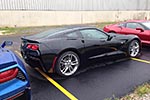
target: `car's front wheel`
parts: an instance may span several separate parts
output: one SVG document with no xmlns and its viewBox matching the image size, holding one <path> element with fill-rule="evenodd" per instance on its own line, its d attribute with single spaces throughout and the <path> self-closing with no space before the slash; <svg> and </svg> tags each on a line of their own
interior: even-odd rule
<svg viewBox="0 0 150 100">
<path fill-rule="evenodd" d="M 131 57 L 137 57 L 140 51 L 140 46 L 139 41 L 135 40 L 131 41 L 128 47 L 128 55 Z"/>
<path fill-rule="evenodd" d="M 66 52 L 60 55 L 57 61 L 56 67 L 56 71 L 59 75 L 64 76 L 70 76 L 74 74 L 77 70 L 79 68 L 80 62 L 79 56 L 74 52 L 70 51 Z"/>
</svg>

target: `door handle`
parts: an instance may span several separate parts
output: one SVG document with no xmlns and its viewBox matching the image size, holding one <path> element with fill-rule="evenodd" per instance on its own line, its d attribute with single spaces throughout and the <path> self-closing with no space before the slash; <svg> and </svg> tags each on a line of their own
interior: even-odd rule
<svg viewBox="0 0 150 100">
<path fill-rule="evenodd" d="M 83 43 L 85 43 L 85 41 L 83 40 L 80 41 Z"/>
</svg>

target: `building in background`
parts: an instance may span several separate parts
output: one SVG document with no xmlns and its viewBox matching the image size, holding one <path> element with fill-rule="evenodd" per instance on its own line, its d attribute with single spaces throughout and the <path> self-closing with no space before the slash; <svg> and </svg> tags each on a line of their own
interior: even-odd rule
<svg viewBox="0 0 150 100">
<path fill-rule="evenodd" d="M 150 5 L 150 0 L 0 0 L 0 10 L 29 10 L 46 11 L 111 11 L 115 10 L 119 11 L 132 10 L 150 10 L 150 6 L 147 5 Z"/>
<path fill-rule="evenodd" d="M 116 21 L 120 21 L 130 19 L 149 19 L 150 17 L 150 5 L 150 0 L 0 0 L 0 26 L 33 26 L 58 25 L 75 24 L 94 23 L 101 22 Z"/>
</svg>

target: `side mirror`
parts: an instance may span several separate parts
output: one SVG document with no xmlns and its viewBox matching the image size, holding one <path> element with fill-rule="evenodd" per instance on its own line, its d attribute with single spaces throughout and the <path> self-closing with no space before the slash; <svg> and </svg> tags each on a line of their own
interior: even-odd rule
<svg viewBox="0 0 150 100">
<path fill-rule="evenodd" d="M 136 28 L 136 30 L 141 30 L 139 31 L 144 32 L 144 29 L 140 28 Z"/>
<path fill-rule="evenodd" d="M 108 41 L 110 41 L 113 37 L 109 35 L 108 36 L 107 42 Z"/>
<path fill-rule="evenodd" d="M 3 48 L 6 46 L 10 46 L 14 43 L 11 41 L 4 41 L 1 45 L 2 49 Z"/>
</svg>

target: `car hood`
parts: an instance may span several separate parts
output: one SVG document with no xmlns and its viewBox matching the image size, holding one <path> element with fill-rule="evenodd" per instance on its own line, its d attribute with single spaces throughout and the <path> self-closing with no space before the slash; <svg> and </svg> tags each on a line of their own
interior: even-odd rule
<svg viewBox="0 0 150 100">
<path fill-rule="evenodd" d="M 11 62 L 15 61 L 14 60 L 12 53 L 8 50 L 4 49 L 0 49 L 0 65 L 3 64 Z"/>
</svg>

